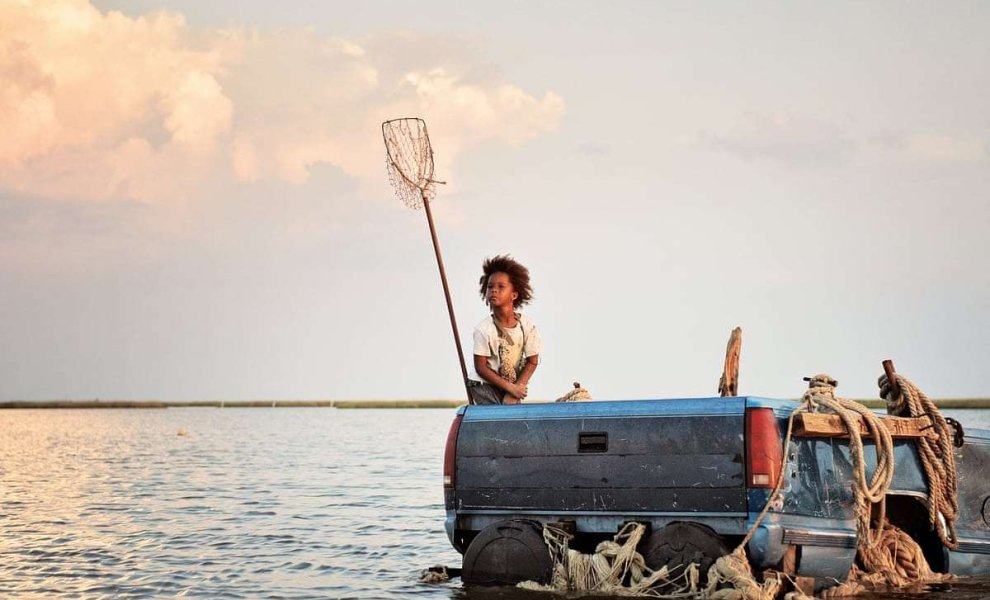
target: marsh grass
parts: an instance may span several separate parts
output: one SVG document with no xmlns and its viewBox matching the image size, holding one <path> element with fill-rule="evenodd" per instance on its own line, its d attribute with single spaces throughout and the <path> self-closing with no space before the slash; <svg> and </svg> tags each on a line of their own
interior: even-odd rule
<svg viewBox="0 0 990 600">
<path fill-rule="evenodd" d="M 147 400 L 132 401 L 128 400 L 93 400 L 0 401 L 0 409 L 119 409 L 123 408 L 158 409 L 173 407 L 257 408 L 300 407 L 357 408 L 386 409 L 403 408 L 455 408 L 466 403 L 462 400 L 425 399 L 421 400 L 247 400 L 173 401 Z"/>
</svg>

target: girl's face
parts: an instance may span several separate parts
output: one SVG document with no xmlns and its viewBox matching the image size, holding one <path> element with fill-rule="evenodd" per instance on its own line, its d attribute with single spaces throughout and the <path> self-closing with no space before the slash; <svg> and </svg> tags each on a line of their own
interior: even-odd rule
<svg viewBox="0 0 990 600">
<path fill-rule="evenodd" d="M 503 272 L 495 272 L 488 277 L 487 294 L 489 306 L 493 309 L 508 307 L 513 307 L 518 295 L 514 288 L 508 275 Z"/>
</svg>

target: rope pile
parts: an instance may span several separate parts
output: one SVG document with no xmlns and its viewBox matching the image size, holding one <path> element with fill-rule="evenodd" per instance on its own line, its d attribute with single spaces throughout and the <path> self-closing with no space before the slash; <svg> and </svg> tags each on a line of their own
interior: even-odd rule
<svg viewBox="0 0 990 600">
<path fill-rule="evenodd" d="M 579 382 L 574 382 L 573 388 L 561 397 L 557 398 L 554 402 L 562 402 L 583 401 L 592 400 L 592 397 L 587 389 L 583 388 Z"/>
<path fill-rule="evenodd" d="M 450 578 L 450 576 L 446 566 L 440 565 L 436 565 L 420 572 L 419 583 L 430 584 L 438 584 L 448 582 Z"/>
<path fill-rule="evenodd" d="M 655 572 L 646 566 L 644 558 L 636 549 L 646 529 L 641 523 L 626 523 L 613 540 L 600 543 L 593 554 L 585 554 L 569 548 L 568 543 L 572 536 L 558 529 L 548 526 L 544 528 L 544 537 L 554 561 L 554 568 L 550 584 L 544 585 L 529 580 L 516 586 L 527 590 L 559 593 L 588 592 L 604 595 L 649 597 L 676 600 L 772 600 L 777 597 L 785 581 L 783 574 L 775 572 L 766 577 L 762 584 L 755 580 L 742 545 L 733 552 L 716 560 L 708 572 L 707 585 L 701 586 L 701 574 L 697 562 L 671 569 L 665 566 Z M 801 595 L 787 594 L 787 600 L 797 600 Z"/>
<path fill-rule="evenodd" d="M 760 585 L 756 580 L 741 544 L 731 553 L 719 558 L 709 571 L 709 581 L 705 597 L 714 600 L 771 600 L 777 597 L 785 581 L 782 573 L 774 572 L 764 578 L 764 582 Z M 786 595 L 786 600 L 796 600 L 804 595 L 792 593 Z"/>
<path fill-rule="evenodd" d="M 955 580 L 955 575 L 936 573 L 931 570 L 918 543 L 905 532 L 887 521 L 884 526 L 880 543 L 869 549 L 862 546 L 857 551 L 858 564 L 854 564 L 845 582 L 824 592 L 821 597 L 827 600 L 854 595 L 879 588 L 890 587 L 908 587 L 923 583 L 934 583 Z"/>
<path fill-rule="evenodd" d="M 661 598 L 708 598 L 704 589 L 699 586 L 700 576 L 698 565 L 693 563 L 686 566 L 676 577 L 666 566 L 655 572 L 646 566 L 644 558 L 636 549 L 646 529 L 643 524 L 631 522 L 624 525 L 612 540 L 601 542 L 593 554 L 585 554 L 569 548 L 570 533 L 548 526 L 544 527 L 544 539 L 554 560 L 554 567 L 550 584 L 544 585 L 530 581 L 519 583 L 518 587 L 528 590 L 550 592 L 593 592 L 605 595 L 630 596 L 643 596 Z"/>
<path fill-rule="evenodd" d="M 934 573 L 930 568 L 918 543 L 905 532 L 888 522 L 884 526 L 881 543 L 872 548 L 860 548 L 857 554 L 858 561 L 864 566 L 863 571 L 870 575 L 861 575 L 873 584 L 887 585 L 902 587 L 921 582 L 934 582 L 952 579 L 954 576 Z"/>
</svg>

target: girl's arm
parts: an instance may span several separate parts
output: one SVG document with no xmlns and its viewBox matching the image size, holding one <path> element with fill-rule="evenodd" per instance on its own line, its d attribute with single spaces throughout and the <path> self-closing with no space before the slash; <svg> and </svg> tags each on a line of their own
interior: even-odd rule
<svg viewBox="0 0 990 600">
<path fill-rule="evenodd" d="M 517 398 L 521 399 L 525 398 L 527 391 L 525 384 L 513 383 L 506 380 L 488 366 L 487 357 L 475 354 L 474 359 L 475 370 L 481 378 L 507 393 Z M 528 362 L 523 372 L 524 376 L 529 367 Z"/>
<path fill-rule="evenodd" d="M 528 383 L 537 368 L 539 361 L 539 355 L 542 343 L 538 332 L 535 325 L 531 320 L 520 315 L 520 319 L 526 318 L 523 327 L 528 327 L 526 342 L 523 349 L 527 354 L 526 361 L 520 374 L 517 379 L 517 383 L 521 384 L 528 394 Z"/>
<path fill-rule="evenodd" d="M 537 368 L 539 360 L 537 355 L 526 357 L 526 362 L 519 377 L 517 378 L 517 382 L 526 388 L 528 388 L 528 382 Z"/>
</svg>

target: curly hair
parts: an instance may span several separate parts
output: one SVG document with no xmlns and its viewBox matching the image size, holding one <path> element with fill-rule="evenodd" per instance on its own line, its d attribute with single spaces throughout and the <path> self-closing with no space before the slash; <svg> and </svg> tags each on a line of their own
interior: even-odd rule
<svg viewBox="0 0 990 600">
<path fill-rule="evenodd" d="M 530 275 L 528 269 L 508 255 L 498 255 L 491 258 L 486 258 L 482 265 L 483 273 L 479 281 L 480 285 L 480 295 L 484 301 L 487 297 L 487 286 L 489 277 L 494 273 L 502 272 L 507 274 L 514 289 L 518 295 L 513 304 L 514 308 L 522 307 L 533 299 L 533 291 L 530 284 Z"/>
</svg>

